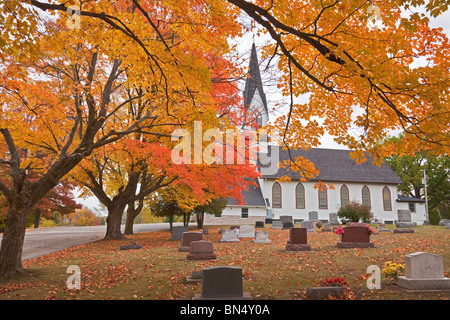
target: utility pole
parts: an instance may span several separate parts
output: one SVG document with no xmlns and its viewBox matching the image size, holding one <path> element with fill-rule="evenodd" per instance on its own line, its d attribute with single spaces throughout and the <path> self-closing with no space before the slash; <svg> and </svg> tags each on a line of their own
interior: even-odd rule
<svg viewBox="0 0 450 320">
<path fill-rule="evenodd" d="M 429 221 L 428 212 L 428 204 L 427 187 L 427 179 L 426 170 L 424 170 L 424 176 L 423 181 L 422 181 L 424 185 L 425 197 L 425 207 L 426 221 Z"/>
</svg>

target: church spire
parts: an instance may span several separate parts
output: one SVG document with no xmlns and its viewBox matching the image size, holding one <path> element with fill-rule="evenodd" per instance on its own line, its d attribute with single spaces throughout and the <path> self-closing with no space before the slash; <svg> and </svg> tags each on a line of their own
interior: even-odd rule
<svg viewBox="0 0 450 320">
<path fill-rule="evenodd" d="M 249 65 L 249 69 L 245 85 L 244 92 L 244 105 L 247 109 L 252 106 L 253 99 L 256 91 L 258 91 L 262 103 L 263 109 L 264 110 L 260 110 L 260 113 L 264 113 L 268 116 L 268 112 L 266 98 L 263 88 L 261 76 L 259 66 L 256 48 L 254 41 L 253 42 L 251 52 Z"/>
</svg>

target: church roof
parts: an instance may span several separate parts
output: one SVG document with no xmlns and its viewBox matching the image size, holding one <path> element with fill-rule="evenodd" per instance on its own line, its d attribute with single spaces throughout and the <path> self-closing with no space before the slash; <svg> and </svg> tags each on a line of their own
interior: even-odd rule
<svg viewBox="0 0 450 320">
<path fill-rule="evenodd" d="M 266 207 L 266 203 L 263 197 L 262 193 L 261 188 L 257 179 L 253 180 L 256 182 L 256 186 L 250 185 L 247 191 L 242 191 L 242 195 L 244 199 L 244 203 L 242 206 L 244 207 L 248 206 L 255 207 Z M 228 204 L 226 205 L 233 206 L 239 206 L 238 201 L 232 198 L 228 198 Z"/>
<path fill-rule="evenodd" d="M 309 150 L 291 149 L 291 158 L 294 159 L 299 156 L 303 156 L 314 164 L 315 168 L 320 170 L 320 174 L 313 181 L 347 182 L 370 183 L 377 183 L 398 184 L 402 183 L 401 179 L 397 176 L 387 164 L 383 163 L 379 166 L 372 163 L 373 158 L 365 154 L 367 161 L 361 164 L 357 164 L 350 156 L 350 150 L 329 149 L 319 148 L 314 148 Z M 300 180 L 300 173 L 295 171 L 289 170 L 285 168 L 279 168 L 277 174 L 269 175 L 264 175 L 263 178 L 279 178 L 284 176 L 288 176 L 293 180 Z M 270 148 L 279 147 L 279 161 L 289 160 L 289 155 L 288 151 L 278 146 L 270 146 Z"/>
<path fill-rule="evenodd" d="M 266 113 L 268 113 L 267 103 L 265 94 L 263 89 L 257 54 L 255 45 L 253 42 L 252 46 L 250 60 L 249 65 L 249 69 L 247 77 L 243 94 L 244 98 L 244 106 L 249 107 L 256 91 L 257 88 L 260 94 Z"/>
</svg>

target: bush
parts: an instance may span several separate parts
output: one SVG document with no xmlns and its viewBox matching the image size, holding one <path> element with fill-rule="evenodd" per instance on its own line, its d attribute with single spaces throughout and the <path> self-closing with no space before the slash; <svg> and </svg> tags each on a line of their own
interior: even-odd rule
<svg viewBox="0 0 450 320">
<path fill-rule="evenodd" d="M 352 201 L 343 207 L 340 208 L 337 214 L 342 219 L 340 220 L 344 220 L 352 222 L 358 222 L 362 219 L 365 222 L 369 222 L 369 221 L 372 216 L 372 214 L 369 207 L 360 203 L 356 201 Z"/>
</svg>

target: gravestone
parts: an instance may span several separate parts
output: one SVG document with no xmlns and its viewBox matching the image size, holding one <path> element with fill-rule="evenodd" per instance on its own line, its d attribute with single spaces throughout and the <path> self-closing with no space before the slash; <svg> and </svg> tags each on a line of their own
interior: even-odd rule
<svg viewBox="0 0 450 320">
<path fill-rule="evenodd" d="M 190 244 L 190 248 L 189 252 L 186 257 L 186 260 L 213 260 L 217 259 L 217 255 L 214 253 L 213 248 L 213 243 L 209 241 L 204 240 L 200 240 L 198 241 L 192 241 Z"/>
<path fill-rule="evenodd" d="M 370 236 L 369 231 L 367 225 L 354 223 L 354 224 L 347 226 L 343 228 L 343 232 L 341 235 L 341 241 L 337 243 L 337 248 L 365 248 L 374 247 L 374 243 L 370 242 Z"/>
<path fill-rule="evenodd" d="M 450 278 L 444 277 L 443 259 L 440 255 L 423 252 L 416 252 L 405 256 L 405 276 L 398 276 L 398 283 L 399 287 L 409 290 L 418 291 L 443 290 L 450 290 Z"/>
<path fill-rule="evenodd" d="M 141 249 L 142 247 L 142 245 L 138 245 L 136 244 L 136 240 L 134 239 L 132 240 L 131 241 L 129 245 L 122 245 L 120 246 L 120 250 L 132 250 Z"/>
<path fill-rule="evenodd" d="M 238 267 L 222 266 L 205 268 L 203 270 L 202 293 L 193 295 L 195 300 L 203 300 L 207 299 L 216 300 L 239 300 L 243 299 L 248 300 L 252 299 L 249 293 L 243 291 L 242 268 Z"/>
<path fill-rule="evenodd" d="M 397 210 L 398 218 L 396 225 L 397 228 L 411 228 L 416 226 L 416 224 L 415 222 L 411 222 L 411 212 L 408 210 Z"/>
<path fill-rule="evenodd" d="M 318 219 L 318 212 L 314 211 L 308 213 L 309 219 L 311 221 L 317 221 Z"/>
<path fill-rule="evenodd" d="M 252 241 L 255 243 L 271 243 L 271 240 L 269 240 L 269 235 L 267 231 L 256 231 L 255 234 L 255 239 Z"/>
<path fill-rule="evenodd" d="M 320 230 L 323 232 L 331 232 L 332 231 L 330 227 L 324 227 L 324 228 Z"/>
<path fill-rule="evenodd" d="M 393 233 L 414 233 L 414 229 L 401 228 L 399 229 L 395 229 L 394 228 Z"/>
<path fill-rule="evenodd" d="M 205 235 L 209 235 L 209 229 L 202 229 L 202 233 Z"/>
<path fill-rule="evenodd" d="M 450 223 L 448 223 L 445 227 L 446 229 L 450 229 Z"/>
<path fill-rule="evenodd" d="M 313 222 L 311 221 L 302 221 L 301 226 L 302 224 L 302 227 L 307 229 L 307 232 L 316 232 L 313 229 Z"/>
<path fill-rule="evenodd" d="M 203 240 L 203 233 L 201 232 L 184 232 L 182 236 L 181 244 L 178 248 L 178 251 L 181 252 L 189 252 L 190 244 L 192 241 L 196 241 Z"/>
<path fill-rule="evenodd" d="M 293 219 L 292 216 L 280 216 L 280 220 L 282 224 L 286 223 L 287 222 L 293 223 Z"/>
<path fill-rule="evenodd" d="M 188 227 L 186 226 L 173 226 L 172 229 L 171 236 L 170 240 L 172 241 L 181 240 L 184 232 L 188 232 Z"/>
<path fill-rule="evenodd" d="M 271 228 L 276 229 L 282 229 L 283 227 L 283 225 L 281 221 L 279 220 L 274 220 L 273 219 Z"/>
<path fill-rule="evenodd" d="M 255 224 L 255 228 L 264 228 L 264 222 L 262 221 L 256 221 Z"/>
<path fill-rule="evenodd" d="M 239 229 L 235 229 L 231 230 L 223 230 L 222 233 L 222 238 L 218 241 L 221 242 L 239 242 L 238 236 L 239 234 Z"/>
<path fill-rule="evenodd" d="M 251 237 L 249 238 L 254 238 L 255 234 L 255 227 L 251 225 L 242 225 L 241 227 L 240 225 L 239 233 L 238 237 L 241 238 L 246 238 Z"/>
<path fill-rule="evenodd" d="M 450 219 L 442 219 L 441 221 L 440 219 L 439 226 L 446 226 L 450 223 Z"/>
<path fill-rule="evenodd" d="M 285 230 L 292 228 L 294 226 L 292 222 L 284 222 L 283 225 L 282 229 Z"/>
<path fill-rule="evenodd" d="M 307 243 L 307 229 L 305 228 L 300 228 L 296 227 L 290 229 L 290 237 L 286 244 L 286 251 L 311 251 L 311 245 Z"/>
<path fill-rule="evenodd" d="M 272 224 L 273 219 L 271 218 L 266 218 L 265 221 L 266 224 Z"/>
<path fill-rule="evenodd" d="M 203 270 L 197 271 L 199 270 L 195 270 L 191 272 L 191 275 L 186 277 L 186 283 L 193 283 L 202 282 L 203 278 Z"/>
<path fill-rule="evenodd" d="M 333 297 L 340 296 L 345 294 L 345 288 L 343 287 L 338 286 L 334 287 L 312 287 L 306 288 L 306 297 L 307 299 L 316 300 L 321 300 L 329 298 L 330 296 Z"/>
<path fill-rule="evenodd" d="M 339 222 L 337 213 L 330 213 L 329 216 L 329 222 L 330 226 L 332 226 L 339 225 Z"/>
</svg>

